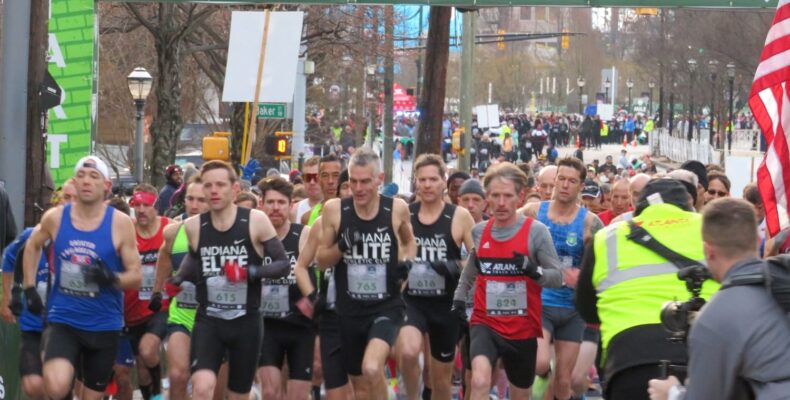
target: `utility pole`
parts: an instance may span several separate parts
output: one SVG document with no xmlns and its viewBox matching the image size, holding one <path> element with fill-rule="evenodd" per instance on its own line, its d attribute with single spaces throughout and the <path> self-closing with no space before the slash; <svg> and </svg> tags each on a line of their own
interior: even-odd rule
<svg viewBox="0 0 790 400">
<path fill-rule="evenodd" d="M 419 100 L 419 107 L 420 117 L 415 147 L 415 157 L 421 154 L 428 153 L 440 154 L 442 139 L 442 123 L 446 90 L 447 65 L 449 57 L 449 32 L 452 9 L 444 6 L 431 6 L 430 13 L 429 31 L 426 46 L 426 56 L 422 95 Z"/>
<path fill-rule="evenodd" d="M 393 156 L 393 108 L 394 54 L 394 10 L 392 5 L 385 6 L 385 27 L 384 94 L 383 125 L 383 141 L 382 146 L 385 176 L 385 182 L 392 182 Z"/>
<path fill-rule="evenodd" d="M 421 4 L 418 13 L 418 25 L 419 29 L 418 36 L 418 47 L 416 64 L 417 74 L 417 80 L 415 88 L 415 100 L 419 105 L 422 92 L 423 70 L 423 65 L 422 58 L 423 50 L 422 48 L 424 45 L 422 38 L 423 28 L 423 7 Z"/>
<path fill-rule="evenodd" d="M 27 150 L 25 133 L 27 132 L 27 119 L 19 117 L 27 115 L 27 92 L 31 7 L 31 0 L 13 0 L 4 2 L 3 9 L 2 45 L 3 51 L 2 65 L 0 69 L 0 127 L 0 179 L 5 183 L 5 190 L 8 194 L 12 211 L 18 226 L 22 225 L 25 206 L 26 171 L 25 170 Z"/>
<path fill-rule="evenodd" d="M 35 1 L 31 6 L 27 91 L 27 147 L 25 187 L 25 209 L 24 226 L 33 226 L 38 223 L 51 196 L 52 185 L 47 178 L 48 167 L 46 163 L 46 143 L 44 137 L 44 131 L 46 112 L 42 107 L 41 96 L 41 88 L 44 81 L 47 69 L 49 1 Z"/>
<path fill-rule="evenodd" d="M 462 153 L 458 159 L 458 170 L 467 172 L 471 169 L 470 160 L 470 150 L 472 147 L 472 118 L 474 77 L 474 57 L 477 10 L 470 10 L 463 13 L 462 49 L 461 60 L 461 78 L 460 105 L 461 127 L 463 130 L 463 145 Z"/>
</svg>

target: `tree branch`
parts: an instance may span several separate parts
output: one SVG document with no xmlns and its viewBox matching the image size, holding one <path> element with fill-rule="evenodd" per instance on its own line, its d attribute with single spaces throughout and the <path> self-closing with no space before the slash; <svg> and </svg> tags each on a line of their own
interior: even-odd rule
<svg viewBox="0 0 790 400">
<path fill-rule="evenodd" d="M 135 19 L 153 35 L 157 37 L 157 28 L 148 21 L 140 12 L 137 6 L 131 3 L 124 3 L 127 9 L 134 15 Z"/>
<path fill-rule="evenodd" d="M 219 50 L 228 51 L 228 44 L 214 44 L 212 45 L 208 45 L 191 47 L 183 50 L 183 55 L 191 55 L 194 53 L 206 52 L 210 50 Z"/>
</svg>

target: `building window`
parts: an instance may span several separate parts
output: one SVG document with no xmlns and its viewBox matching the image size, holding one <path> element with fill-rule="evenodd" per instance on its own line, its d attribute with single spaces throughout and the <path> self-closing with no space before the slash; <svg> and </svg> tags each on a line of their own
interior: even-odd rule
<svg viewBox="0 0 790 400">
<path fill-rule="evenodd" d="M 523 20 L 532 20 L 533 18 L 534 7 L 520 7 L 520 19 Z"/>
</svg>

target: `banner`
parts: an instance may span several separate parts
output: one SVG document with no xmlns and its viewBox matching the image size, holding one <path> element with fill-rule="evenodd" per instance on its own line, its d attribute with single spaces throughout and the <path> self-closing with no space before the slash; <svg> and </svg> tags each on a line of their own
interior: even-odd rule
<svg viewBox="0 0 790 400">
<path fill-rule="evenodd" d="M 96 25 L 95 0 L 51 0 L 51 17 L 49 23 L 49 71 L 63 91 L 61 105 L 50 110 L 47 145 L 47 158 L 54 182 L 58 186 L 73 175 L 73 168 L 78 160 L 91 152 L 92 133 L 94 127 L 97 73 L 95 59 Z"/>
</svg>

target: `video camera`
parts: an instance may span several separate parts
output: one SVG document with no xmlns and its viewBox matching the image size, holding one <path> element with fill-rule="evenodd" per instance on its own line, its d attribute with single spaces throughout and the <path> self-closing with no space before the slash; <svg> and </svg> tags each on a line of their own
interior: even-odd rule
<svg viewBox="0 0 790 400">
<path fill-rule="evenodd" d="M 679 270 L 677 274 L 678 279 L 686 282 L 686 288 L 691 293 L 691 297 L 687 302 L 673 301 L 666 302 L 662 307 L 660 314 L 661 323 L 664 328 L 671 333 L 670 341 L 678 343 L 685 343 L 688 333 L 690 327 L 700 310 L 706 302 L 700 295 L 703 283 L 711 277 L 710 273 L 706 267 L 702 265 L 693 265 Z"/>
</svg>

